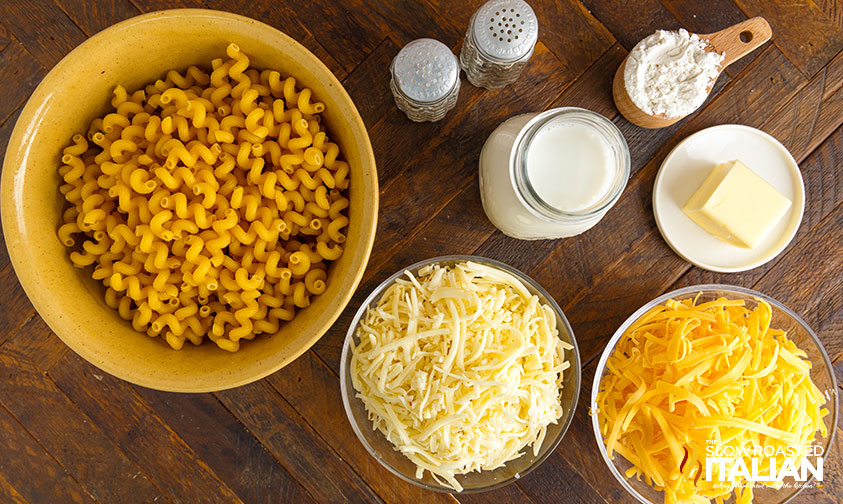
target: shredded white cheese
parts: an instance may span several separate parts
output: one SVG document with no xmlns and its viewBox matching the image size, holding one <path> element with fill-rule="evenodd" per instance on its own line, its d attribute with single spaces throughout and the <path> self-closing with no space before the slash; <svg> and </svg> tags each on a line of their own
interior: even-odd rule
<svg viewBox="0 0 843 504">
<path fill-rule="evenodd" d="M 556 422 L 563 414 L 560 398 L 564 371 L 570 366 L 563 353 L 574 348 L 558 337 L 555 314 L 512 275 L 482 264 L 467 262 L 450 267 L 429 266 L 419 270 L 417 278 L 409 271 L 386 290 L 375 308 L 369 308 L 357 331 L 350 366 L 352 383 L 375 425 L 397 449 L 417 465 L 417 479 L 428 470 L 436 481 L 459 492 L 463 488 L 454 476 L 474 471 L 495 469 L 522 455 L 522 449 L 530 444 L 537 455 L 544 439 L 547 425 Z"/>
</svg>

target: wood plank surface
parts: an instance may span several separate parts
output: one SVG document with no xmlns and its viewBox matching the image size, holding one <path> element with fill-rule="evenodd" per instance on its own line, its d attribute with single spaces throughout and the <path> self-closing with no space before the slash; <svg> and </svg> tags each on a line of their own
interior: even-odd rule
<svg viewBox="0 0 843 504">
<path fill-rule="evenodd" d="M 9 139 L 17 120 L 21 107 L 19 107 L 13 114 L 4 120 L 0 120 L 0 160 L 4 157 Z M 7 249 L 4 242 L 4 246 L 0 248 L 0 270 L 10 264 L 10 262 Z M 0 335 L 0 340 L 6 339 L 1 336 Z M 0 229 L 2 229 L 2 225 L 0 223 Z"/>
<path fill-rule="evenodd" d="M 145 389 L 119 380 L 88 364 L 63 344 L 32 307 L 18 281 L 4 245 L 0 257 L 0 502 L 38 504 L 104 502 L 363 503 L 632 503 L 632 499 L 606 469 L 595 441 L 588 409 L 596 361 L 614 331 L 638 306 L 671 289 L 704 283 L 726 283 L 750 287 L 777 298 L 803 317 L 822 339 L 843 388 L 843 3 L 839 0 L 638 0 L 529 0 L 539 19 L 539 40 L 532 58 L 517 82 L 497 92 L 473 87 L 463 76 L 457 105 L 440 123 L 411 123 L 395 106 L 389 90 L 389 64 L 403 45 L 418 37 L 436 37 L 459 54 L 470 17 L 484 0 L 315 0 L 304 2 L 205 0 L 19 0 L 0 4 L 0 158 L 26 99 L 53 65 L 89 36 L 123 19 L 154 10 L 184 7 L 220 9 L 252 17 L 284 31 L 317 55 L 345 86 L 361 114 L 374 147 L 380 178 L 380 213 L 375 246 L 361 284 L 335 324 L 308 352 L 269 378 L 235 389 L 209 394 L 182 395 Z M 351 318 L 367 295 L 386 277 L 415 261 L 458 252 L 502 260 L 537 279 L 563 307 L 578 340 L 583 368 L 579 402 L 572 425 L 560 446 L 540 467 L 515 483 L 492 492 L 468 495 L 433 493 L 396 478 L 366 451 L 346 419 L 339 386 L 340 355 Z M 697 269 L 676 255 L 661 237 L 652 214 L 652 184 L 664 158 L 684 137 L 724 122 L 759 128 L 783 142 L 799 163 L 808 196 L 803 221 L 793 242 L 777 257 L 759 268 L 732 275 Z M 603 114 L 618 126 L 631 149 L 631 176 L 620 200 L 596 227 L 577 237 L 529 242 L 511 239 L 493 227 L 482 210 L 477 180 L 477 161 L 485 139 L 505 118 L 562 106 L 580 106 Z M 645 130 L 626 121 L 613 105 L 611 83 L 615 70 L 638 41 L 658 29 L 684 29 L 699 33 L 713 32 L 759 14 L 774 27 L 771 41 L 727 69 L 700 110 L 664 130 Z M 827 460 L 823 486 L 807 489 L 794 503 L 843 503 L 843 432 L 838 427 L 835 450 Z"/>
<path fill-rule="evenodd" d="M 56 5 L 51 2 L 35 0 L 22 0 L 24 1 L 5 2 L 3 8 L 3 15 L 0 21 L 8 31 L 25 49 L 40 65 L 48 69 L 56 63 L 66 54 L 86 38 L 86 34 Z M 2 67 L 8 70 L 16 67 L 4 62 Z M 22 86 L 12 86 L 4 88 L 9 90 L 20 89 Z M 29 94 L 25 88 L 21 90 L 27 95 Z M 40 75 L 35 82 L 40 80 Z"/>
<path fill-rule="evenodd" d="M 45 67 L 27 51 L 27 49 L 16 40 L 11 40 L 0 53 L 0 68 L 5 69 L 0 76 L 0 85 L 4 91 L 3 98 L 0 102 L 0 121 L 5 121 L 22 105 L 46 73 Z"/>
<path fill-rule="evenodd" d="M 25 356 L 17 344 L 20 338 L 15 338 L 0 348 L 0 375 L 5 377 L 0 384 L 0 403 L 19 420 L 46 450 L 99 502 L 117 501 L 129 494 L 142 502 L 153 502 L 162 498 L 162 493 L 139 467 L 129 461 L 124 454 L 94 422 L 75 406 L 39 368 Z"/>
<path fill-rule="evenodd" d="M 9 411 L 0 406 L 0 430 L 3 434 L 0 438 L 0 446 L 3 456 L 0 472 L 3 476 L 2 486 L 6 488 L 4 492 L 33 503 L 44 502 L 64 502 L 78 504 L 94 502 L 93 497 L 82 488 L 50 454 L 46 452 Z"/>
<path fill-rule="evenodd" d="M 756 0 L 736 0 L 735 2 L 749 17 L 764 16 L 769 22 L 774 31 L 773 41 L 802 72 L 809 76 L 813 75 L 843 48 L 843 24 L 831 19 L 811 0 L 780 1 Z M 800 25 L 798 30 L 791 29 L 794 20 Z"/>
<path fill-rule="evenodd" d="M 144 471 L 168 497 L 181 502 L 214 502 L 239 503 L 243 502 L 175 432 L 132 390 L 132 386 L 105 373 L 89 364 L 73 353 L 69 353 L 50 369 L 50 376 L 60 390 L 117 443 L 129 459 Z M 210 434 L 208 442 L 213 442 L 214 434 Z"/>
<path fill-rule="evenodd" d="M 140 387 L 133 387 L 137 393 L 197 454 L 234 491 L 247 503 L 277 504 L 292 502 L 305 504 L 315 502 L 311 496 L 297 481 L 260 443 L 252 434 L 243 428 L 239 420 L 233 415 L 212 394 L 196 394 L 186 395 L 157 391 Z"/>
<path fill-rule="evenodd" d="M 83 0 L 55 0 L 59 6 L 77 26 L 81 28 L 87 35 L 91 35 L 121 21 L 140 14 L 139 10 L 128 0 L 100 0 L 96 2 L 91 2 Z"/>
<path fill-rule="evenodd" d="M 8 481 L 1 473 L 0 475 L 0 497 L 5 502 L 12 504 L 25 504 L 28 502 Z"/>
<path fill-rule="evenodd" d="M 0 23 L 0 52 L 9 44 L 11 40 L 10 35 L 7 29 Z"/>
<path fill-rule="evenodd" d="M 583 4 L 612 34 L 629 52 L 638 41 L 657 30 L 676 30 L 682 27 L 681 23 L 657 0 L 645 0 L 634 2 L 616 2 L 597 0 L 583 0 Z"/>
<path fill-rule="evenodd" d="M 824 14 L 838 26 L 843 26 L 843 1 L 839 0 L 818 0 L 816 4 Z"/>
<path fill-rule="evenodd" d="M 343 460 L 334 453 L 325 439 L 302 419 L 283 397 L 272 391 L 272 387 L 264 381 L 243 386 L 235 390 L 218 392 L 216 396 L 287 470 L 296 477 L 318 502 L 381 502 L 379 498 L 359 475 Z"/>
</svg>

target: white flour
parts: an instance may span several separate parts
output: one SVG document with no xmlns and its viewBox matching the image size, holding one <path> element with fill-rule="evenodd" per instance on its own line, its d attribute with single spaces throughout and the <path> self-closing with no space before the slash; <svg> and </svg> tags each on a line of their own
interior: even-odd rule
<svg viewBox="0 0 843 504">
<path fill-rule="evenodd" d="M 704 50 L 707 44 L 696 35 L 691 35 L 683 28 L 677 32 L 660 30 L 643 39 L 633 48 L 627 60 L 624 75 L 625 86 L 632 101 L 643 111 L 651 115 L 663 114 L 667 118 L 681 117 L 694 111 L 704 102 L 711 86 L 719 73 L 719 65 L 725 57 L 721 54 Z"/>
</svg>

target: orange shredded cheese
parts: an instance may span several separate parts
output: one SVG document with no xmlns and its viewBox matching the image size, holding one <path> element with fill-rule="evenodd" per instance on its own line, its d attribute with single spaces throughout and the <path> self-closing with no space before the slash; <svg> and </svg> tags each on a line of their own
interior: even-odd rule
<svg viewBox="0 0 843 504">
<path fill-rule="evenodd" d="M 828 435 L 824 422 L 826 398 L 810 378 L 811 363 L 785 332 L 771 327 L 772 309 L 761 299 L 751 311 L 743 301 L 721 298 L 714 301 L 697 304 L 695 299 L 671 300 L 648 311 L 627 330 L 606 363 L 607 374 L 602 378 L 596 401 L 598 420 L 609 458 L 618 452 L 632 464 L 625 476 L 641 478 L 658 490 L 664 491 L 664 503 L 726 501 L 734 494 L 736 504 L 752 503 L 752 484 L 741 476 L 730 482 L 703 474 L 707 456 L 724 453 L 735 454 L 748 468 L 762 449 L 764 459 L 776 458 L 776 467 L 782 467 L 787 459 L 798 467 L 802 456 L 795 448 L 811 446 L 818 431 L 823 438 Z M 783 481 L 764 481 L 764 485 L 779 489 Z"/>
</svg>

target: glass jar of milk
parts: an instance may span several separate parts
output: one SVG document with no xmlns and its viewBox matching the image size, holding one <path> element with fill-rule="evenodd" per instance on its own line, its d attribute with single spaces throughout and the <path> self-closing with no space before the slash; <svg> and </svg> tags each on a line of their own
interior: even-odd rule
<svg viewBox="0 0 843 504">
<path fill-rule="evenodd" d="M 479 166 L 479 178 L 482 203 L 487 216 L 496 227 L 511 237 L 528 240 L 560 238 L 577 235 L 594 226 L 617 201 L 626 185 L 630 171 L 630 157 L 627 144 L 622 134 L 612 122 L 600 114 L 582 108 L 566 107 L 553 109 L 540 113 L 515 116 L 502 123 L 488 138 L 481 152 Z"/>
</svg>

